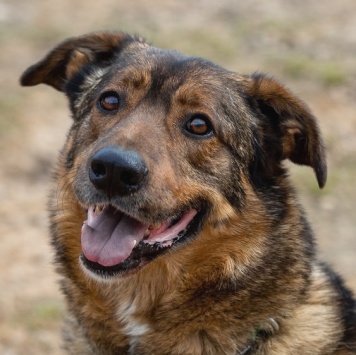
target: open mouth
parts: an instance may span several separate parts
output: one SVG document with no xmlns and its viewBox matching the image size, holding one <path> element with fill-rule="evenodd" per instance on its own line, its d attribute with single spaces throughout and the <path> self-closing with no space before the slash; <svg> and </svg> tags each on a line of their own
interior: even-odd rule
<svg viewBox="0 0 356 355">
<path fill-rule="evenodd" d="M 81 237 L 82 249 L 81 261 L 87 269 L 103 277 L 109 277 L 119 273 L 127 272 L 141 267 L 184 240 L 189 236 L 193 235 L 198 228 L 200 219 L 196 209 L 190 209 L 161 223 L 149 225 L 127 215 L 111 205 L 91 205 L 88 209 L 87 219 L 83 224 Z"/>
</svg>

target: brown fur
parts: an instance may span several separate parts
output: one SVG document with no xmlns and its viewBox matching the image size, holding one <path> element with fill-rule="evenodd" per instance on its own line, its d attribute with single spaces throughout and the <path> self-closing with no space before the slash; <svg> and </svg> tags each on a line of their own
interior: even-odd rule
<svg viewBox="0 0 356 355">
<path fill-rule="evenodd" d="M 313 167 L 320 187 L 326 183 L 326 167 L 323 143 L 315 119 L 303 102 L 274 80 L 263 75 L 242 76 L 225 70 L 206 61 L 155 48 L 141 40 L 122 33 L 97 33 L 68 40 L 59 45 L 40 62 L 29 68 L 22 77 L 22 85 L 48 84 L 68 95 L 74 121 L 56 168 L 54 189 L 50 203 L 52 240 L 69 312 L 65 330 L 65 346 L 70 354 L 194 354 L 343 355 L 356 353 L 355 304 L 350 293 L 335 275 L 315 258 L 312 234 L 283 167 L 283 159 Z M 163 221 L 188 206 L 203 210 L 195 235 L 145 265 L 101 281 L 90 275 L 78 261 L 82 251 L 80 236 L 88 205 L 100 202 L 95 189 L 88 179 L 88 163 L 95 152 L 106 146 L 118 146 L 138 152 L 147 166 L 150 177 L 143 187 L 128 196 L 111 196 L 110 203 L 146 224 Z M 210 137 L 194 137 L 184 132 L 184 120 L 195 112 L 210 118 L 214 131 Z M 115 113 L 105 114 L 97 108 L 96 103 L 101 92 L 112 90 L 120 93 L 120 107 Z"/>
</svg>

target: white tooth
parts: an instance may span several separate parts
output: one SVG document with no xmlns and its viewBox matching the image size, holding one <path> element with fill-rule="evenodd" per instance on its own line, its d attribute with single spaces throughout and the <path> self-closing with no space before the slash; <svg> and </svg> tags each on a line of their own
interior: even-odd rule
<svg viewBox="0 0 356 355">
<path fill-rule="evenodd" d="M 99 216 L 104 209 L 104 206 L 95 205 L 94 209 L 94 213 L 95 217 Z"/>
<path fill-rule="evenodd" d="M 159 229 L 161 227 L 162 223 L 156 223 L 152 225 L 148 228 L 152 230 Z"/>
<path fill-rule="evenodd" d="M 133 242 L 133 247 L 135 247 L 137 243 L 137 241 L 135 239 Z"/>
</svg>

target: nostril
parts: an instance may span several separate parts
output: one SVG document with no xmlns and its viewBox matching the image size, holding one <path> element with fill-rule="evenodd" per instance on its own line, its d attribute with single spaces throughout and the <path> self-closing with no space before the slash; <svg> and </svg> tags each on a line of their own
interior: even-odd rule
<svg viewBox="0 0 356 355">
<path fill-rule="evenodd" d="M 120 178 L 121 182 L 128 186 L 134 186 L 138 185 L 142 182 L 144 178 L 147 173 L 147 169 L 142 169 L 141 171 L 139 170 L 125 170 L 121 172 Z"/>
<path fill-rule="evenodd" d="M 104 164 L 96 162 L 93 161 L 91 165 L 91 169 L 94 174 L 96 178 L 102 178 L 106 176 L 107 172 L 107 170 Z"/>
</svg>

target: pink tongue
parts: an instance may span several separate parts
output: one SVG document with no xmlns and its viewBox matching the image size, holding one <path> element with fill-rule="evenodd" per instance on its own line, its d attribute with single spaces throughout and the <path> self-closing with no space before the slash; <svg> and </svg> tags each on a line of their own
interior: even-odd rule
<svg viewBox="0 0 356 355">
<path fill-rule="evenodd" d="M 88 221 L 83 225 L 81 237 L 82 249 L 83 253 L 88 260 L 98 263 L 106 267 L 114 266 L 122 262 L 128 258 L 136 244 L 137 244 L 143 239 L 145 231 L 148 226 L 143 224 L 138 221 L 111 208 L 106 208 L 99 216 L 94 219 L 90 209 L 88 213 Z"/>
</svg>

